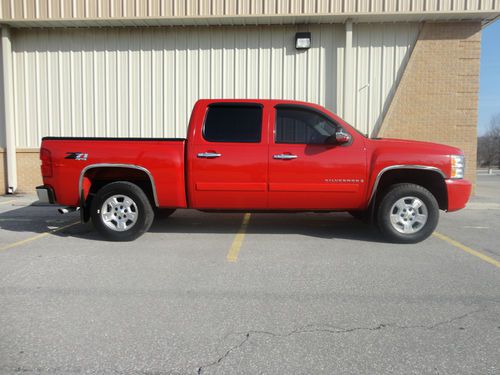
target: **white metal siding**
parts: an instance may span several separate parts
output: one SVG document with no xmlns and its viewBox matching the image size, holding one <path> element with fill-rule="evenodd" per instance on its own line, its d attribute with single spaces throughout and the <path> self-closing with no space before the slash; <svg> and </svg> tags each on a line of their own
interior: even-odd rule
<svg viewBox="0 0 500 375">
<path fill-rule="evenodd" d="M 374 130 L 380 126 L 385 112 L 390 104 L 415 42 L 418 35 L 419 24 L 412 24 L 396 23 L 391 25 L 383 24 L 363 24 L 355 25 L 353 30 L 354 62 L 355 69 L 354 76 L 354 113 L 353 124 L 365 134 L 372 135 Z"/>
<path fill-rule="evenodd" d="M 278 98 L 302 100 L 318 103 L 342 115 L 343 65 L 345 34 L 343 25 L 299 26 L 181 28 L 59 29 L 13 30 L 13 61 L 15 129 L 18 147 L 38 147 L 40 138 L 45 135 L 92 136 L 185 137 L 190 112 L 195 101 L 200 98 Z M 355 125 L 364 132 L 370 132 L 377 123 L 394 87 L 400 69 L 418 32 L 417 24 L 398 24 L 372 25 L 355 25 L 353 42 L 355 46 Z M 294 35 L 297 30 L 312 32 L 312 48 L 307 51 L 297 51 L 294 47 Z"/>
<path fill-rule="evenodd" d="M 3 64 L 0 64 L 0 149 L 6 148 L 6 140 L 5 136 L 6 131 L 5 122 L 5 106 L 4 93 L 3 70 Z M 0 62 L 3 60 L 2 49 L 0 44 Z"/>
<path fill-rule="evenodd" d="M 218 16 L 220 17 L 231 16 L 325 14 L 341 14 L 389 12 L 393 13 L 408 12 L 420 13 L 431 12 L 476 11 L 500 11 L 500 0 L 265 0 L 205 0 L 201 1 L 193 0 L 41 0 L 2 0 L 0 6 L 0 19 L 33 20 L 135 18 L 188 17 Z"/>
</svg>

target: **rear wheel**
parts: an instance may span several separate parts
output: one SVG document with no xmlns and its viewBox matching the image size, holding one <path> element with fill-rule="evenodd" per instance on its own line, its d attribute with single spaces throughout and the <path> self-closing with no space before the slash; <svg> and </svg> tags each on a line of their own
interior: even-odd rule
<svg viewBox="0 0 500 375">
<path fill-rule="evenodd" d="M 105 238 L 115 241 L 130 241 L 136 239 L 149 229 L 153 221 L 154 213 L 148 198 L 142 189 L 133 183 L 122 181 L 124 182 L 114 182 L 104 186 L 97 193 L 92 201 L 91 210 L 91 216 L 94 226 Z"/>
<path fill-rule="evenodd" d="M 426 189 L 419 185 L 403 183 L 392 186 L 383 197 L 377 211 L 377 223 L 382 233 L 390 240 L 394 242 L 405 243 L 417 243 L 429 237 L 435 229 L 438 223 L 439 217 L 439 206 L 434 196 Z"/>
</svg>

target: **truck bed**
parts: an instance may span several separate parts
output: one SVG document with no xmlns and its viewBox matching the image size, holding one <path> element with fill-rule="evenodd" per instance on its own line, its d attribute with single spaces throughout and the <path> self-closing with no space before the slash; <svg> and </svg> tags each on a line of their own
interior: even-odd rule
<svg viewBox="0 0 500 375">
<path fill-rule="evenodd" d="M 44 179 L 57 193 L 56 200 L 60 205 L 78 206 L 82 188 L 85 196 L 89 193 L 86 189 L 86 175 L 101 168 L 127 166 L 138 166 L 140 170 L 148 174 L 155 187 L 155 203 L 161 207 L 186 207 L 184 167 L 186 139 L 182 138 L 114 138 L 87 137 L 44 137 L 40 148 L 50 150 L 51 158 L 54 162 L 52 166 L 52 176 Z M 112 175 L 107 174 L 105 178 L 112 179 Z"/>
</svg>

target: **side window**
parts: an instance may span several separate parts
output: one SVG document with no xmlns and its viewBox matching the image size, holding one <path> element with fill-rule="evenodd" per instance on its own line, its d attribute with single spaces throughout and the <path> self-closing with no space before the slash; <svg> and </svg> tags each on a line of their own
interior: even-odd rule
<svg viewBox="0 0 500 375">
<path fill-rule="evenodd" d="M 203 131 L 203 135 L 204 139 L 210 142 L 230 142 L 253 143 L 259 143 L 261 139 L 262 119 L 262 107 L 249 105 L 227 105 L 222 104 L 218 105 L 213 105 L 209 107 L 206 116 Z"/>
<path fill-rule="evenodd" d="M 297 108 L 276 108 L 276 128 L 275 143 L 307 144 L 325 144 L 328 138 L 335 135 L 337 128 L 335 124 L 325 117 L 313 111 Z"/>
</svg>

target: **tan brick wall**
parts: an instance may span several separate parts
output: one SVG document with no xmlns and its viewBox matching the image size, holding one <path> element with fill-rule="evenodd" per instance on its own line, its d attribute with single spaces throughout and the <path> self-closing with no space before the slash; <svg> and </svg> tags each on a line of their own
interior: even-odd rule
<svg viewBox="0 0 500 375">
<path fill-rule="evenodd" d="M 451 145 L 462 149 L 466 157 L 466 177 L 475 183 L 477 142 L 477 118 L 480 56 L 481 24 L 477 22 L 467 22 L 453 23 L 428 23 L 424 24 L 386 116 L 381 127 L 380 136 L 429 141 Z"/>
<path fill-rule="evenodd" d="M 35 187 L 42 184 L 41 171 L 40 173 L 39 149 L 18 149 L 16 154 L 18 186 L 17 192 L 22 193 L 31 193 L 35 192 Z"/>
<path fill-rule="evenodd" d="M 35 193 L 35 187 L 42 184 L 42 180 L 40 171 L 39 150 L 37 149 L 18 149 L 16 154 L 18 186 L 16 193 Z M 6 166 L 6 155 L 5 150 L 0 148 L 0 195 L 6 194 L 7 183 Z"/>
</svg>

